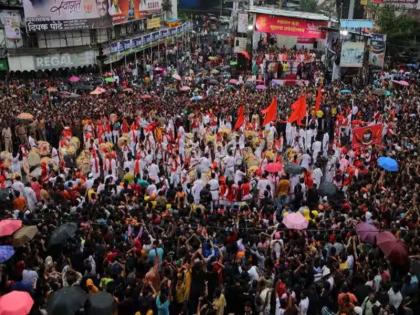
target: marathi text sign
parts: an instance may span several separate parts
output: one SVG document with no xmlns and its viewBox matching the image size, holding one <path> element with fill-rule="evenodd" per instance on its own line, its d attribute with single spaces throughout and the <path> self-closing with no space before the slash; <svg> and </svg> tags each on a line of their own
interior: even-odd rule
<svg viewBox="0 0 420 315">
<path fill-rule="evenodd" d="M 112 17 L 110 13 L 109 0 L 23 0 L 23 5 L 26 23 L 27 28 L 29 32 L 44 31 L 78 30 L 82 29 L 101 28 L 110 27 L 112 24 Z"/>
<path fill-rule="evenodd" d="M 319 27 L 326 27 L 329 23 L 326 21 L 314 21 L 296 18 L 272 16 L 264 14 L 258 14 L 256 20 L 256 30 L 260 32 L 271 33 L 289 36 L 294 36 L 304 38 L 323 38 L 325 34 Z"/>
</svg>

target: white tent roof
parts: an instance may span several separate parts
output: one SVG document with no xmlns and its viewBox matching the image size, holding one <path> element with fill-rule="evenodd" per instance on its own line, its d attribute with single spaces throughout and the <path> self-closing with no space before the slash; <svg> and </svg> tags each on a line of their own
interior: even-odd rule
<svg viewBox="0 0 420 315">
<path fill-rule="evenodd" d="M 298 11 L 285 10 L 281 9 L 273 8 L 262 7 L 258 6 L 259 7 L 252 6 L 248 11 L 252 13 L 264 14 L 278 16 L 297 18 L 312 20 L 323 21 L 331 21 L 335 20 L 327 16 L 322 14 L 306 12 Z"/>
</svg>

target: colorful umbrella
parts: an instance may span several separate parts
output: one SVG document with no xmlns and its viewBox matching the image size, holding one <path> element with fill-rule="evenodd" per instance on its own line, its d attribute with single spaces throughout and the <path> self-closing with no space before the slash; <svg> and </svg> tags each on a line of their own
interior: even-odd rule
<svg viewBox="0 0 420 315">
<path fill-rule="evenodd" d="M 57 92 L 59 90 L 55 87 L 48 87 L 47 90 L 48 94 L 49 93 Z"/>
<path fill-rule="evenodd" d="M 13 234 L 15 231 L 19 230 L 22 226 L 22 221 L 20 220 L 10 219 L 0 220 L 0 237 L 8 236 Z"/>
<path fill-rule="evenodd" d="M 377 161 L 377 165 L 383 169 L 389 172 L 398 172 L 399 168 L 398 162 L 395 160 L 389 157 L 387 157 L 381 156 L 383 157 L 379 157 Z"/>
<path fill-rule="evenodd" d="M 409 82 L 405 81 L 406 80 L 402 80 L 398 82 L 400 83 L 399 84 L 403 86 L 409 86 L 410 85 Z"/>
<path fill-rule="evenodd" d="M 194 101 L 198 101 L 203 99 L 203 97 L 198 95 L 199 96 L 193 96 L 190 100 Z"/>
<path fill-rule="evenodd" d="M 383 247 L 385 248 L 383 249 L 381 248 L 388 260 L 393 263 L 399 265 L 405 265 L 409 263 L 408 250 L 406 244 L 402 241 L 400 240 L 396 240 L 398 241 L 387 243 L 387 245 Z"/>
<path fill-rule="evenodd" d="M 237 84 L 240 82 L 238 80 L 234 79 L 230 79 L 229 82 L 231 84 Z"/>
<path fill-rule="evenodd" d="M 13 291 L 0 297 L 0 315 L 25 315 L 29 314 L 34 303 L 32 298 L 29 293 L 22 291 Z"/>
<path fill-rule="evenodd" d="M 15 251 L 13 247 L 14 246 L 6 245 L 1 245 L 0 248 L 0 263 L 2 263 L 8 260 L 14 255 Z"/>
<path fill-rule="evenodd" d="M 180 91 L 185 92 L 187 92 L 191 90 L 192 89 L 188 86 L 181 86 L 180 89 Z"/>
<path fill-rule="evenodd" d="M 156 72 L 163 72 L 164 70 L 164 69 L 160 67 L 157 67 L 153 70 Z"/>
<path fill-rule="evenodd" d="M 18 247 L 22 246 L 28 242 L 33 239 L 38 232 L 38 230 L 37 226 L 33 225 L 31 226 L 24 226 L 15 233 L 14 232 L 13 239 L 13 246 Z"/>
<path fill-rule="evenodd" d="M 239 54 L 240 54 L 246 58 L 246 59 L 251 60 L 251 57 L 249 53 L 247 52 L 249 51 L 244 51 L 246 50 L 239 52 Z"/>
<path fill-rule="evenodd" d="M 25 113 L 20 113 L 16 118 L 20 120 L 33 120 L 34 118 L 34 116 L 32 114 L 28 113 L 27 113 L 23 112 Z"/>
<path fill-rule="evenodd" d="M 94 89 L 91 93 L 90 91 L 90 95 L 99 95 L 104 93 L 107 91 L 104 88 L 100 87 L 96 87 L 95 90 Z"/>
<path fill-rule="evenodd" d="M 365 222 L 360 222 L 356 227 L 356 232 L 359 238 L 362 242 L 365 242 L 371 244 L 375 244 L 376 240 L 376 237 L 379 233 L 379 229 L 372 225 Z"/>
<path fill-rule="evenodd" d="M 77 312 L 84 306 L 86 301 L 88 297 L 86 293 L 80 287 L 76 286 L 72 286 L 66 287 L 54 292 L 49 298 L 47 304 L 47 309 L 48 315 L 73 315 Z"/>
<path fill-rule="evenodd" d="M 340 89 L 340 94 L 350 94 L 351 92 L 351 90 L 345 89 L 341 90 Z"/>
<path fill-rule="evenodd" d="M 264 85 L 258 85 L 257 84 L 256 89 L 262 91 L 267 89 L 268 88 Z"/>
<path fill-rule="evenodd" d="M 303 215 L 299 212 L 293 213 L 294 212 L 286 214 L 282 221 L 285 226 L 289 229 L 299 230 L 303 230 L 307 228 L 308 226 L 308 222 Z"/>
<path fill-rule="evenodd" d="M 140 98 L 144 100 L 149 100 L 153 97 L 151 95 L 147 94 L 143 95 L 140 97 Z"/>
<path fill-rule="evenodd" d="M 176 80 L 181 81 L 181 76 L 179 74 L 175 73 L 172 77 Z"/>
<path fill-rule="evenodd" d="M 70 82 L 75 83 L 80 81 L 80 77 L 73 75 L 69 78 L 69 80 Z"/>
<path fill-rule="evenodd" d="M 265 172 L 266 171 L 270 173 L 276 173 L 282 171 L 283 167 L 281 163 L 277 162 L 271 162 L 273 163 L 268 163 L 265 168 Z"/>
<path fill-rule="evenodd" d="M 209 72 L 212 74 L 217 74 L 215 75 L 219 74 L 219 71 L 217 69 L 213 69 Z"/>
<path fill-rule="evenodd" d="M 106 83 L 113 83 L 114 81 L 114 77 L 107 77 L 104 79 Z"/>
<path fill-rule="evenodd" d="M 393 243 L 397 241 L 396 237 L 390 232 L 388 231 L 384 231 L 379 233 L 378 233 L 376 237 L 376 245 L 384 251 L 388 248 L 389 245 L 387 244 Z"/>
</svg>

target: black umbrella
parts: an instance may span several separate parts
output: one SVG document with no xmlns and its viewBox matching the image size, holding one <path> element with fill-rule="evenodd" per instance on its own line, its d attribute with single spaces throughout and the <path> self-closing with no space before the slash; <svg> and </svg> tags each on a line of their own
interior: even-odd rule
<svg viewBox="0 0 420 315">
<path fill-rule="evenodd" d="M 84 307 L 86 301 L 88 297 L 85 291 L 84 291 L 78 286 L 72 286 L 70 287 L 65 287 L 53 293 L 48 300 L 47 305 L 47 309 L 48 315 L 73 315 L 79 310 Z"/>
<path fill-rule="evenodd" d="M 291 175 L 295 175 L 299 174 L 303 172 L 304 168 L 294 163 L 287 163 L 284 168 L 285 172 Z"/>
<path fill-rule="evenodd" d="M 319 194 L 322 196 L 333 196 L 337 194 L 338 190 L 337 186 L 330 182 L 322 182 L 320 186 L 318 190 L 319 190 Z"/>
<path fill-rule="evenodd" d="M 50 246 L 55 245 L 63 244 L 65 241 L 75 236 L 75 234 L 77 230 L 77 224 L 72 222 L 68 223 L 66 223 L 54 230 L 50 238 L 49 243 Z"/>
<path fill-rule="evenodd" d="M 216 85 L 219 83 L 216 79 L 211 79 L 210 81 L 209 79 L 209 84 Z"/>
<path fill-rule="evenodd" d="M 112 295 L 107 292 L 100 292 L 95 294 L 89 295 L 87 309 L 87 315 L 112 315 L 115 307 L 114 299 Z"/>
</svg>

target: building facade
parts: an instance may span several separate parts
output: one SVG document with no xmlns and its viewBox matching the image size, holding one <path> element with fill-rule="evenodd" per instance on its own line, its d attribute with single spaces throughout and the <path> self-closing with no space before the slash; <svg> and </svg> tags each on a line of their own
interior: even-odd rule
<svg viewBox="0 0 420 315">
<path fill-rule="evenodd" d="M 177 35 L 186 30 L 187 26 L 177 21 L 177 0 L 171 0 L 23 0 L 1 0 L 0 14 L 2 29 L 0 36 L 0 41 L 3 37 L 0 53 L 0 66 L 2 58 L 7 60 L 7 70 L 12 71 L 29 71 L 48 70 L 66 68 L 77 68 L 98 65 L 103 65 L 120 59 L 121 54 L 126 55 L 156 45 L 171 34 Z"/>
</svg>

